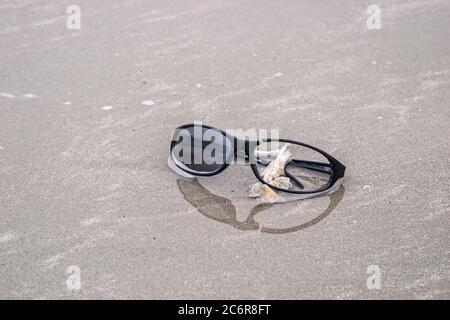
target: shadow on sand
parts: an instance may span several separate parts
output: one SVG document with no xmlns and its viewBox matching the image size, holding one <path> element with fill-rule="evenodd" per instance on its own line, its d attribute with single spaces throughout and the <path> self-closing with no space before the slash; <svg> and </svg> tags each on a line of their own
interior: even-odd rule
<svg viewBox="0 0 450 320">
<path fill-rule="evenodd" d="M 329 195 L 330 203 L 324 211 L 314 218 L 306 222 L 299 225 L 287 228 L 268 228 L 261 225 L 253 219 L 257 214 L 271 207 L 271 204 L 256 205 L 250 212 L 246 220 L 241 222 L 236 219 L 236 209 L 232 202 L 227 198 L 216 195 L 212 193 L 199 183 L 197 179 L 187 180 L 181 179 L 177 179 L 177 185 L 185 200 L 195 207 L 202 215 L 216 221 L 230 225 L 235 228 L 241 230 L 259 230 L 264 233 L 277 234 L 282 234 L 294 232 L 307 228 L 319 222 L 331 213 L 337 206 L 344 196 L 345 190 L 344 186 L 340 186 L 336 191 Z"/>
</svg>

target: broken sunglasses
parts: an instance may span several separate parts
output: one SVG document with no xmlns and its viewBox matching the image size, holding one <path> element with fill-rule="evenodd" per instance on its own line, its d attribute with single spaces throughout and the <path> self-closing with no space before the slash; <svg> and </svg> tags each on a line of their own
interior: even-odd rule
<svg viewBox="0 0 450 320">
<path fill-rule="evenodd" d="M 255 176 L 262 183 L 269 186 L 275 190 L 297 195 L 298 199 L 311 197 L 329 193 L 337 188 L 342 182 L 346 167 L 340 162 L 327 153 L 315 147 L 298 141 L 287 139 L 241 139 L 221 130 L 202 124 L 188 124 L 176 128 L 172 137 L 168 162 L 169 166 L 176 172 L 185 177 L 192 178 L 196 176 L 212 176 L 218 174 L 227 168 L 229 164 L 241 159 L 246 163 L 250 165 Z M 284 168 L 278 168 L 281 172 L 280 177 L 274 177 L 268 170 L 269 165 L 281 157 L 288 158 L 284 164 Z"/>
</svg>

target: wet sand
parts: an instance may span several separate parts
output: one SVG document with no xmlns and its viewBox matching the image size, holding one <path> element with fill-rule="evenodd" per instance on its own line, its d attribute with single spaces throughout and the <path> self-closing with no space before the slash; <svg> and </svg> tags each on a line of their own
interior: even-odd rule
<svg viewBox="0 0 450 320">
<path fill-rule="evenodd" d="M 0 6 L 0 298 L 25 299 L 153 298 L 320 299 L 450 298 L 449 200 L 450 188 L 449 108 L 450 94 L 449 1 L 378 1 L 382 14 L 382 30 L 367 30 L 367 4 L 360 1 L 220 1 L 76 1 L 81 9 L 81 30 L 66 29 L 68 1 L 28 1 Z M 248 195 L 248 186 L 256 181 L 249 166 L 233 165 L 219 176 L 185 183 L 166 166 L 170 135 L 176 126 L 196 120 L 224 129 L 280 129 L 280 136 L 309 143 L 329 152 L 347 166 L 344 187 L 331 196 L 260 208 Z M 74 265 L 81 269 L 81 291 L 67 289 L 67 267 Z M 381 289 L 367 288 L 368 266 L 378 265 L 381 272 Z"/>
</svg>

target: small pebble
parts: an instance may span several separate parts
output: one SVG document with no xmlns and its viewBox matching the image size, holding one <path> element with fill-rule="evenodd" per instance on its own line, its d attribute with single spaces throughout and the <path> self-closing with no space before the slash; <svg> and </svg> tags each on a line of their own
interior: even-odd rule
<svg viewBox="0 0 450 320">
<path fill-rule="evenodd" d="M 105 106 L 101 108 L 102 110 L 107 111 L 114 109 L 113 108 L 113 106 Z"/>
<path fill-rule="evenodd" d="M 280 77 L 284 74 L 280 72 L 276 73 L 272 76 L 278 78 L 276 77 Z"/>
<path fill-rule="evenodd" d="M 13 94 L 7 93 L 0 93 L 0 96 L 8 98 L 14 98 L 15 96 Z"/>
<path fill-rule="evenodd" d="M 38 96 L 31 93 L 27 93 L 23 95 L 25 96 L 23 97 L 28 98 L 35 98 Z"/>
<path fill-rule="evenodd" d="M 62 103 L 65 105 L 71 105 L 71 102 L 69 101 L 67 101 Z"/>
<path fill-rule="evenodd" d="M 147 106 L 151 106 L 155 105 L 155 102 L 152 100 L 146 100 L 142 101 L 142 104 Z"/>
<path fill-rule="evenodd" d="M 202 88 L 202 84 L 198 83 L 196 85 L 197 88 Z"/>
</svg>

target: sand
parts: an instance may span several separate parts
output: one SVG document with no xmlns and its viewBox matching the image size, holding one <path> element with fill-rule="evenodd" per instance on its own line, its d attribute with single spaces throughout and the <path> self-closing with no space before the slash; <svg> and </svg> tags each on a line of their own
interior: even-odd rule
<svg viewBox="0 0 450 320">
<path fill-rule="evenodd" d="M 0 6 L 0 298 L 22 299 L 121 298 L 182 299 L 242 298 L 267 299 L 383 299 L 387 298 L 450 299 L 449 203 L 450 185 L 449 144 L 450 58 L 448 1 L 377 1 L 382 11 L 382 30 L 367 30 L 367 5 L 359 1 L 193 1 L 76 1 L 81 10 L 81 30 L 66 29 L 66 7 L 73 3 L 31 0 Z M 331 196 L 259 208 L 248 196 L 248 186 L 256 181 L 249 167 L 237 164 L 215 177 L 186 183 L 166 166 L 171 131 L 177 126 L 196 120 L 224 129 L 279 129 L 282 137 L 296 139 L 324 149 L 348 166 L 344 186 Z M 69 266 L 79 266 L 81 290 L 67 285 Z M 368 289 L 367 282 L 373 268 L 378 265 L 381 277 L 380 289 Z"/>
</svg>

